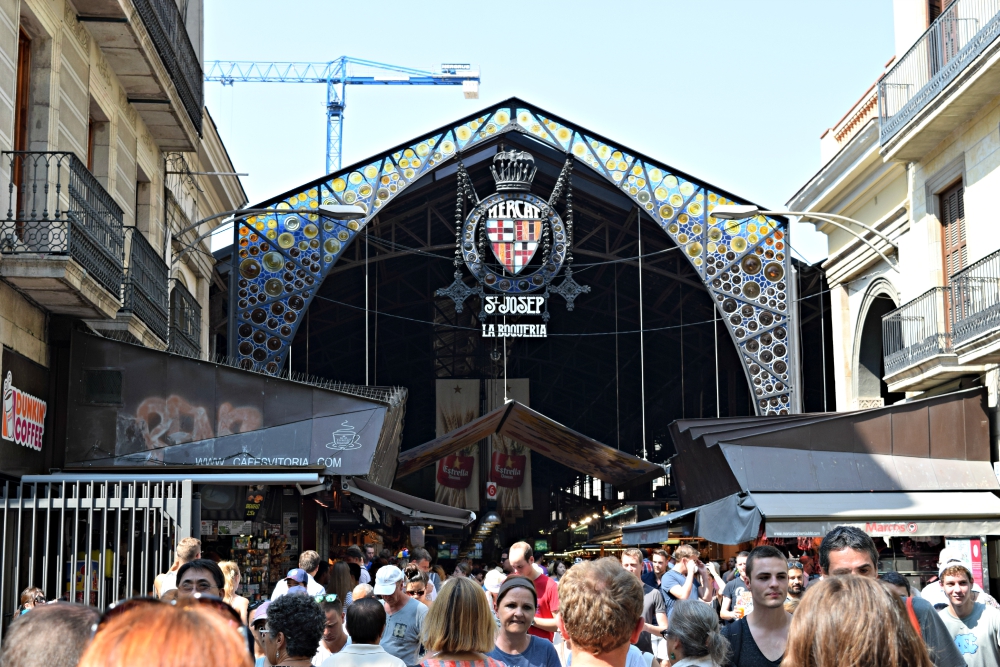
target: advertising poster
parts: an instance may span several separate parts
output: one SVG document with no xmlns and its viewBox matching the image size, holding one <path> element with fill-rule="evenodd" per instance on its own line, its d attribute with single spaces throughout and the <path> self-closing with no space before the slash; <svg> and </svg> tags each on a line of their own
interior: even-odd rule
<svg viewBox="0 0 1000 667">
<path fill-rule="evenodd" d="M 973 575 L 974 583 L 983 586 L 983 569 L 981 540 L 977 539 L 945 539 L 946 547 L 957 549 L 962 555 L 962 560 L 970 569 Z"/>
<path fill-rule="evenodd" d="M 502 515 L 519 516 L 518 512 L 533 509 L 531 462 L 531 450 L 523 444 L 501 435 L 492 435 L 490 441 L 490 472 L 488 481 L 496 484 L 496 493 L 497 507 Z M 526 406 L 530 407 L 529 379 L 507 379 L 505 395 L 503 380 L 485 380 L 487 410 L 491 411 L 503 405 L 505 396 Z"/>
<path fill-rule="evenodd" d="M 479 494 L 479 445 L 477 443 L 439 460 L 436 465 L 435 492 L 436 502 L 455 507 L 477 511 L 480 509 Z M 480 381 L 476 379 L 437 379 L 436 384 L 436 436 L 440 437 L 464 425 L 480 416 Z"/>
</svg>

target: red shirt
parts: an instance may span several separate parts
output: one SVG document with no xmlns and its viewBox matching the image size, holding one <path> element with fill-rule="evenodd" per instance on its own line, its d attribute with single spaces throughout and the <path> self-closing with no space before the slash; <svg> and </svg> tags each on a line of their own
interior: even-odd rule
<svg viewBox="0 0 1000 667">
<path fill-rule="evenodd" d="M 539 574 L 534 583 L 538 603 L 536 613 L 536 618 L 549 619 L 554 618 L 553 613 L 558 611 L 559 603 L 557 583 L 549 577 L 543 574 Z M 532 626 L 528 632 L 533 635 L 552 641 L 555 634 Z"/>
</svg>

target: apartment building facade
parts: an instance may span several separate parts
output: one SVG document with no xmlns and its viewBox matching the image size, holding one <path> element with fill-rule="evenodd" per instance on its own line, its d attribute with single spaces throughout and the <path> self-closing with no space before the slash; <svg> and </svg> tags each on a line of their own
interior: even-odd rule
<svg viewBox="0 0 1000 667">
<path fill-rule="evenodd" d="M 247 199 L 216 128 L 203 103 L 202 46 L 202 6 L 200 0 L 3 0 L 0 4 L 0 302 L 0 341 L 4 350 L 0 371 L 4 379 L 15 366 L 13 385 L 33 383 L 41 394 L 46 373 L 54 371 L 71 328 L 84 328 L 144 346 L 204 358 L 212 354 L 207 317 L 213 262 L 209 239 L 222 218 L 196 225 L 200 220 L 245 205 Z"/>
<path fill-rule="evenodd" d="M 1000 3 L 990 0 L 895 0 L 893 4 L 896 54 L 852 108 L 821 137 L 822 166 L 788 202 L 789 209 L 837 214 L 861 222 L 840 227 L 825 223 L 815 226 L 829 237 L 829 255 L 823 266 L 830 283 L 838 409 L 874 408 L 919 395 L 929 396 L 968 386 L 987 386 L 991 408 L 996 406 L 997 364 L 1000 359 L 1000 237 L 996 236 L 993 204 L 1000 182 Z"/>
</svg>

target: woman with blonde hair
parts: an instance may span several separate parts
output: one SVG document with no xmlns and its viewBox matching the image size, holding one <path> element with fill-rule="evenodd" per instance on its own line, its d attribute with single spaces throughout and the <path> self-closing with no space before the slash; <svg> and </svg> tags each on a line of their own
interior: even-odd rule
<svg viewBox="0 0 1000 667">
<path fill-rule="evenodd" d="M 903 600 L 892 593 L 877 579 L 853 575 L 830 577 L 811 585 L 798 606 L 792 620 L 782 667 L 842 667 L 846 661 L 853 667 L 933 667 L 926 646 L 912 625 Z"/>
<path fill-rule="evenodd" d="M 485 655 L 494 649 L 496 626 L 493 615 L 486 597 L 480 587 L 470 579 L 453 577 L 444 584 L 435 602 L 430 608 L 424 621 L 422 633 L 422 642 L 429 656 L 421 662 L 422 667 L 504 667 L 503 663 Z"/>
<path fill-rule="evenodd" d="M 225 582 L 223 594 L 224 601 L 231 606 L 239 613 L 244 625 L 248 625 L 248 614 L 249 600 L 242 596 L 235 594 L 240 584 L 241 575 L 238 564 L 233 561 L 222 561 L 218 564 L 225 577 Z"/>
</svg>

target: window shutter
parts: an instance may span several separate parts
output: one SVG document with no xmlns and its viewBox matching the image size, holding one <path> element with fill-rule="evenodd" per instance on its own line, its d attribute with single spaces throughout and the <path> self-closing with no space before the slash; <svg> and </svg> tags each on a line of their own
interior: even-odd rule
<svg viewBox="0 0 1000 667">
<path fill-rule="evenodd" d="M 941 222 L 943 229 L 942 237 L 943 243 L 943 257 L 947 283 L 950 284 L 951 276 L 960 271 L 967 265 L 967 253 L 964 208 L 964 189 L 963 185 L 958 185 L 940 195 Z"/>
</svg>

